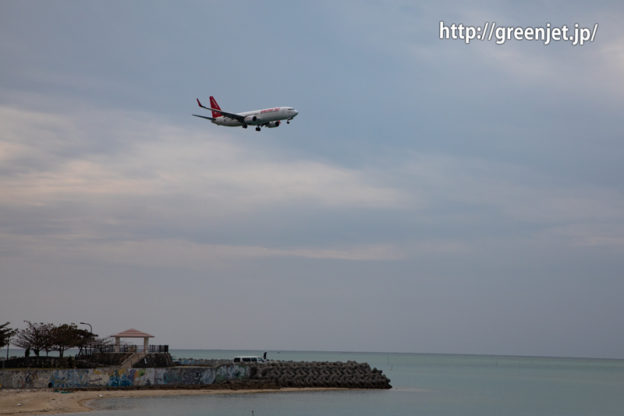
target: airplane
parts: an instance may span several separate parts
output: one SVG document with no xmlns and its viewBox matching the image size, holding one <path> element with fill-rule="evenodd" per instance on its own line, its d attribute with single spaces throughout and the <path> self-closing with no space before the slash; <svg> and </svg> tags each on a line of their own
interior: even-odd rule
<svg viewBox="0 0 624 416">
<path fill-rule="evenodd" d="M 261 131 L 261 127 L 274 128 L 279 126 L 282 120 L 286 120 L 287 125 L 296 116 L 298 115 L 298 111 L 291 107 L 276 107 L 238 113 L 233 113 L 222 111 L 214 97 L 210 95 L 210 107 L 203 106 L 197 97 L 197 102 L 200 107 L 212 111 L 212 117 L 194 114 L 194 116 L 210 120 L 214 124 L 231 127 L 241 127 L 246 128 L 250 125 L 256 125 L 255 131 Z"/>
</svg>

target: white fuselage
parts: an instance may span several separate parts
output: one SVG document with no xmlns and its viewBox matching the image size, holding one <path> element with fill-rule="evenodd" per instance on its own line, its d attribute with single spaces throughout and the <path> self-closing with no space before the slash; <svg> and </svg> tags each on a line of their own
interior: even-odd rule
<svg viewBox="0 0 624 416">
<path fill-rule="evenodd" d="M 265 109 L 236 113 L 241 116 L 245 117 L 245 123 L 235 119 L 225 116 L 217 117 L 212 120 L 213 123 L 222 126 L 239 127 L 245 125 L 265 125 L 265 124 L 282 120 L 292 120 L 298 113 L 293 107 L 274 107 Z"/>
</svg>

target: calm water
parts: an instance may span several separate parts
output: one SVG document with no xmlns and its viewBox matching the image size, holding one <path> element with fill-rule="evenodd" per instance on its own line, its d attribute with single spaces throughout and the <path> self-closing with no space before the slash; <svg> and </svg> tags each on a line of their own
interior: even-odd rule
<svg viewBox="0 0 624 416">
<path fill-rule="evenodd" d="M 550 415 L 624 415 L 624 360 L 611 360 L 414 354 L 302 352 L 269 352 L 269 358 L 282 360 L 339 361 L 353 360 L 367 363 L 382 370 L 392 381 L 393 389 L 386 391 L 351 391 L 251 394 L 160 398 L 118 399 L 101 401 L 97 404 L 99 411 L 90 415 L 105 416 L 175 415 L 188 416 L 202 415 L 249 416 L 253 410 L 255 416 L 282 416 L 304 415 L 308 416 L 391 415 Z M 226 358 L 244 354 L 261 355 L 262 351 L 238 351 L 178 350 L 171 353 L 177 358 Z"/>
</svg>

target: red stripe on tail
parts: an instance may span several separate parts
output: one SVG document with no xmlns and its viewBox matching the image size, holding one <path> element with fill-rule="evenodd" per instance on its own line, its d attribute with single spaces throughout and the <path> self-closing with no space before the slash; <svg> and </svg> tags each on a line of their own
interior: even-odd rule
<svg viewBox="0 0 624 416">
<path fill-rule="evenodd" d="M 221 109 L 213 96 L 210 96 L 210 104 L 211 108 L 212 108 L 220 110 Z M 219 112 L 212 111 L 212 115 L 214 119 L 215 118 L 222 117 L 222 114 L 218 113 Z"/>
</svg>

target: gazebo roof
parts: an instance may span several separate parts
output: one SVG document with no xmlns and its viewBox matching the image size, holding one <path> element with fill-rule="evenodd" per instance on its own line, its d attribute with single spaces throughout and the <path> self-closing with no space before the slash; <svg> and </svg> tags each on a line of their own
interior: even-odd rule
<svg viewBox="0 0 624 416">
<path fill-rule="evenodd" d="M 140 331 L 132 328 L 119 333 L 111 335 L 111 337 L 128 338 L 151 338 L 155 336 Z"/>
</svg>

